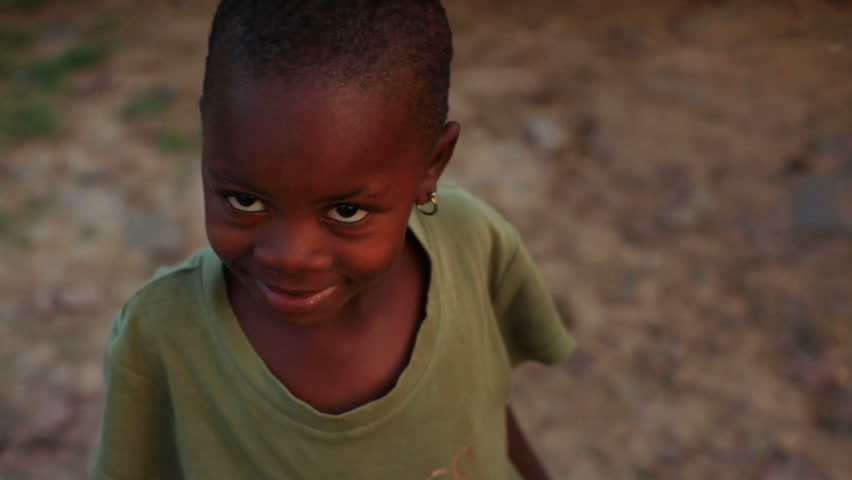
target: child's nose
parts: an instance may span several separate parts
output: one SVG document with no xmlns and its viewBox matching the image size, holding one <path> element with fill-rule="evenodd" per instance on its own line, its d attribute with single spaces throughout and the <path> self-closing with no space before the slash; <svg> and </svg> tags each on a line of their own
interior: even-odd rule
<svg viewBox="0 0 852 480">
<path fill-rule="evenodd" d="M 306 223 L 296 223 L 274 222 L 265 229 L 255 246 L 255 259 L 269 269 L 281 272 L 295 272 L 324 270 L 330 268 L 332 259 L 330 252 L 326 247 L 319 227 Z"/>
</svg>

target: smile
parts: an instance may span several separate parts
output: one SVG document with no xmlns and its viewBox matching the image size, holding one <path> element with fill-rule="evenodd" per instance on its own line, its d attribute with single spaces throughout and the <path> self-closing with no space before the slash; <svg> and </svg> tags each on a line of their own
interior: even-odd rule
<svg viewBox="0 0 852 480">
<path fill-rule="evenodd" d="M 333 294 L 337 288 L 336 284 L 321 290 L 309 291 L 303 291 L 287 290 L 276 288 L 257 280 L 260 291 L 270 305 L 276 310 L 288 313 L 308 313 L 316 308 Z"/>
</svg>

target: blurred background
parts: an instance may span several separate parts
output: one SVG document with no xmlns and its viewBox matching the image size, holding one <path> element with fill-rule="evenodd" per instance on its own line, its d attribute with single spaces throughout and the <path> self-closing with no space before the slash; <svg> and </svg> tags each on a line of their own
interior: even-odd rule
<svg viewBox="0 0 852 480">
<path fill-rule="evenodd" d="M 517 372 L 515 398 L 520 418 L 555 479 L 850 479 L 852 470 L 852 2 L 837 0 L 742 1 L 446 0 L 457 43 L 450 112 L 464 129 L 448 178 L 486 198 L 518 226 L 581 346 L 570 361 L 554 369 L 527 365 Z M 124 300 L 160 265 L 176 262 L 205 243 L 198 172 L 200 132 L 196 109 L 213 0 L 93 1 L 0 0 L 0 479 L 81 479 L 97 425 L 102 391 L 101 363 L 108 324 Z"/>
</svg>

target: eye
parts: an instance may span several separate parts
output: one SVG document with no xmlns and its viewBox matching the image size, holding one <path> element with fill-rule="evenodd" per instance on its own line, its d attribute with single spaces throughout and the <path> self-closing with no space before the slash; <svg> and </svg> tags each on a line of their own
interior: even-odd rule
<svg viewBox="0 0 852 480">
<path fill-rule="evenodd" d="M 342 203 L 332 207 L 327 213 L 328 218 L 341 223 L 356 223 L 362 220 L 368 216 L 369 212 L 351 203 Z"/>
<path fill-rule="evenodd" d="M 259 212 L 265 209 L 264 203 L 255 196 L 250 194 L 241 193 L 227 194 L 227 200 L 232 207 L 240 211 L 247 212 Z"/>
</svg>

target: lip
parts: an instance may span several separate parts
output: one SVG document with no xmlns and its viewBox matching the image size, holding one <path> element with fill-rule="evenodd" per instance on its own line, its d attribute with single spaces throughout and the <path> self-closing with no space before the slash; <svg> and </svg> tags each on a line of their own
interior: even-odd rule
<svg viewBox="0 0 852 480">
<path fill-rule="evenodd" d="M 315 309 L 337 291 L 337 286 L 335 285 L 319 290 L 314 290 L 310 291 L 282 289 L 271 286 L 261 281 L 257 281 L 260 290 L 270 306 L 279 311 L 296 314 L 301 313 L 309 313 Z"/>
</svg>

